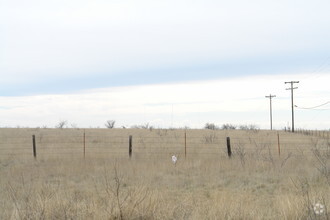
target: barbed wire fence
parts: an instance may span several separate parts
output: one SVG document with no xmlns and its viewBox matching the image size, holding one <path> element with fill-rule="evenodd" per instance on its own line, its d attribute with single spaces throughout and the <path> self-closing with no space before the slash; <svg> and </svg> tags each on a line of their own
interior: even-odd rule
<svg viewBox="0 0 330 220">
<path fill-rule="evenodd" d="M 191 135 L 187 132 L 173 133 L 171 136 L 165 133 L 151 136 L 146 134 L 125 135 L 99 134 L 89 133 L 84 131 L 72 134 L 42 134 L 42 133 L 30 135 L 15 135 L 0 137 L 0 156 L 6 156 L 17 157 L 19 156 L 39 158 L 48 157 L 79 157 L 83 158 L 90 157 L 121 158 L 149 159 L 154 158 L 168 158 L 173 155 L 177 155 L 181 158 L 219 158 L 235 156 L 245 154 L 260 154 L 272 152 L 273 155 L 281 156 L 288 153 L 296 155 L 307 154 L 313 154 L 313 149 L 328 150 L 330 146 L 329 135 L 329 131 L 320 131 L 308 132 L 304 130 L 298 130 L 296 133 L 288 135 L 284 132 L 280 133 L 273 132 L 262 137 L 245 135 L 232 137 L 224 133 L 211 132 L 200 135 Z"/>
</svg>

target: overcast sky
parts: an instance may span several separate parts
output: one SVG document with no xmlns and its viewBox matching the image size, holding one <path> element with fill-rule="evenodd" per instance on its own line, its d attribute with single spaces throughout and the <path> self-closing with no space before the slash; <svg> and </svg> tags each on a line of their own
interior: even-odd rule
<svg viewBox="0 0 330 220">
<path fill-rule="evenodd" d="M 326 0 L 304 1 L 280 0 L 276 1 L 254 0 L 250 1 L 178 0 L 157 1 L 153 0 L 56 0 L 0 0 L 0 127 L 35 126 L 54 127 L 58 121 L 65 120 L 79 127 L 104 127 L 105 120 L 114 119 L 118 127 L 149 123 L 157 127 L 184 127 L 202 128 L 206 122 L 242 124 L 256 124 L 265 129 L 269 128 L 269 101 L 264 97 L 270 93 L 277 96 L 273 101 L 274 127 L 278 129 L 291 125 L 291 107 L 289 85 L 284 85 L 285 81 L 300 81 L 295 92 L 296 127 L 316 129 L 330 129 L 330 103 L 312 110 L 302 109 L 317 106 L 330 101 L 330 2 Z"/>
</svg>

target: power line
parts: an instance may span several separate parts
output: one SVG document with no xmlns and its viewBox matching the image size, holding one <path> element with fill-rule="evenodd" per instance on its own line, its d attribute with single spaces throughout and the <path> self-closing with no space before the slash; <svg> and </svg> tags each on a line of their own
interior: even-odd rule
<svg viewBox="0 0 330 220">
<path fill-rule="evenodd" d="M 322 109 L 313 109 L 303 108 L 296 106 L 295 105 L 296 108 L 304 110 L 308 110 L 321 111 L 330 110 L 330 108 Z"/>
<path fill-rule="evenodd" d="M 286 90 L 291 90 L 291 96 L 292 112 L 292 132 L 294 132 L 294 110 L 293 95 L 293 90 L 298 88 L 299 87 L 294 87 L 292 86 L 296 83 L 299 83 L 299 81 L 292 81 L 288 82 L 285 82 L 285 84 L 289 84 L 287 83 L 291 84 L 291 88 L 287 88 Z"/>
<path fill-rule="evenodd" d="M 324 71 L 328 69 L 330 65 L 329 66 L 330 62 L 330 56 L 327 56 L 320 64 L 311 71 L 310 72 L 308 75 L 309 76 L 304 77 L 305 81 L 306 80 L 316 79 L 322 76 L 323 74 L 324 76 Z"/>
<path fill-rule="evenodd" d="M 321 72 L 329 65 L 330 57 L 329 55 L 311 74 L 314 74 L 318 72 Z"/>
<path fill-rule="evenodd" d="M 327 102 L 317 106 L 311 107 L 297 107 L 299 106 L 295 105 L 296 108 L 310 110 L 330 110 L 328 109 L 316 109 L 320 107 L 321 107 L 330 103 L 330 101 Z"/>
<path fill-rule="evenodd" d="M 276 97 L 276 95 L 272 95 L 270 94 L 269 96 L 265 96 L 265 97 L 270 99 L 270 121 L 271 131 L 272 129 L 272 98 Z"/>
</svg>

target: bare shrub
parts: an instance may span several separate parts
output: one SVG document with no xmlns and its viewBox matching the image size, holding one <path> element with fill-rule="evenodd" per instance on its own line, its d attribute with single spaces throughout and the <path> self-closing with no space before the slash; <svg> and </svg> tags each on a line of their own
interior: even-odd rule
<svg viewBox="0 0 330 220">
<path fill-rule="evenodd" d="M 268 150 L 267 154 L 263 155 L 264 162 L 265 161 L 270 162 L 272 165 L 274 169 L 275 167 L 275 162 L 270 146 L 270 144 L 267 144 L 267 150 Z"/>
<path fill-rule="evenodd" d="M 236 125 L 230 124 L 226 123 L 228 124 L 223 124 L 221 128 L 221 129 L 226 130 L 234 130 L 238 127 Z"/>
<path fill-rule="evenodd" d="M 281 168 L 283 168 L 287 162 L 292 156 L 292 152 L 289 152 L 285 158 L 281 161 Z"/>
<path fill-rule="evenodd" d="M 100 190 L 105 191 L 106 199 L 108 203 L 107 213 L 109 214 L 110 219 L 145 219 L 149 215 L 151 215 L 152 209 L 151 205 L 147 205 L 147 210 L 142 206 L 143 202 L 151 203 L 151 194 L 149 189 L 144 187 L 143 185 L 139 187 L 128 187 L 124 182 L 122 174 L 119 173 L 118 167 L 116 163 L 114 163 L 113 170 L 113 175 L 111 178 L 105 168 L 104 175 L 104 188 Z"/>
<path fill-rule="evenodd" d="M 161 137 L 163 136 L 167 136 L 168 134 L 168 129 L 158 129 L 156 133 Z"/>
<path fill-rule="evenodd" d="M 71 127 L 77 129 L 78 127 L 79 126 L 75 123 L 71 123 Z"/>
<path fill-rule="evenodd" d="M 57 125 L 54 127 L 57 128 L 62 129 L 66 127 L 67 127 L 68 121 L 66 120 L 63 120 L 59 121 Z"/>
<path fill-rule="evenodd" d="M 330 142 L 329 140 L 322 146 L 318 146 L 315 142 L 312 151 L 317 161 L 317 168 L 320 173 L 327 181 L 330 186 Z"/>
<path fill-rule="evenodd" d="M 145 123 L 147 124 L 139 125 L 135 125 L 131 126 L 131 128 L 136 129 L 147 129 L 145 130 L 149 129 L 151 132 L 153 128 L 154 130 L 154 127 L 149 125 L 149 123 Z"/>
<path fill-rule="evenodd" d="M 214 143 L 217 138 L 215 133 L 211 133 L 213 134 L 206 135 L 204 136 L 204 140 L 206 144 L 210 144 Z"/>
<path fill-rule="evenodd" d="M 114 120 L 108 120 L 105 124 L 106 128 L 112 129 L 113 127 L 114 129 L 115 123 L 117 121 Z"/>
<path fill-rule="evenodd" d="M 255 159 L 260 159 L 264 153 L 267 147 L 268 146 L 264 143 L 258 143 L 254 140 L 250 139 L 250 143 L 254 143 L 255 147 L 255 150 L 254 155 L 253 153 Z"/>
<path fill-rule="evenodd" d="M 241 125 L 240 124 L 239 129 L 244 130 L 255 132 L 255 133 L 259 131 L 260 130 L 259 126 L 255 125 L 256 124 L 252 124 L 248 125 Z"/>
<path fill-rule="evenodd" d="M 140 128 L 145 129 L 149 129 L 149 123 L 147 123 L 143 125 L 140 125 Z"/>
<path fill-rule="evenodd" d="M 215 130 L 219 129 L 218 126 L 217 126 L 213 123 L 206 123 L 204 127 L 206 129 Z"/>
<path fill-rule="evenodd" d="M 240 160 L 241 165 L 244 169 L 246 160 L 246 156 L 247 152 L 246 154 L 244 143 L 241 143 L 241 142 L 237 144 L 234 149 L 235 149 L 234 151 L 237 156 L 238 154 L 238 156 Z"/>
<path fill-rule="evenodd" d="M 302 214 L 302 219 L 329 219 L 327 205 L 324 196 L 318 196 L 314 194 L 316 193 L 312 193 L 312 187 L 307 178 L 300 178 L 299 177 L 297 181 L 294 181 L 291 177 L 291 180 L 296 189 L 302 198 L 302 200 L 301 200 L 304 212 L 300 214 Z M 315 209 L 316 201 L 322 202 L 322 203 L 324 207 L 323 213 L 317 213 Z"/>
</svg>

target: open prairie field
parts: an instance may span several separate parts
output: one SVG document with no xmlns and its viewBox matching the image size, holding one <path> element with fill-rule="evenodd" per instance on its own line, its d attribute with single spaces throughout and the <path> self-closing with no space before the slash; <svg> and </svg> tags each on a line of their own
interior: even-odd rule
<svg viewBox="0 0 330 220">
<path fill-rule="evenodd" d="M 330 141 L 328 132 L 321 137 L 310 136 L 279 131 L 234 130 L 118 129 L 19 129 L 1 128 L 0 133 L 0 219 L 330 219 Z M 227 137 L 230 137 L 231 157 L 228 156 Z M 179 158 L 175 165 L 171 159 L 173 154 Z M 129 146 L 132 150 L 129 158 Z"/>
</svg>

